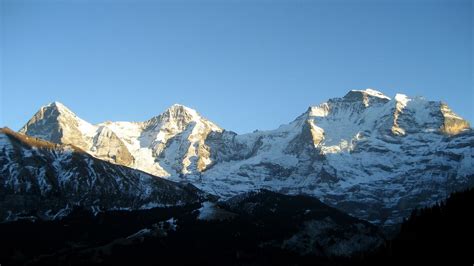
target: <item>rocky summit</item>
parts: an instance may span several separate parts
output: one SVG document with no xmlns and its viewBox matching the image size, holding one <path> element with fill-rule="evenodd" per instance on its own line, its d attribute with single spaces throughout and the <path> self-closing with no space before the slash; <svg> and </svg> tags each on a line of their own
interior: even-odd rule
<svg viewBox="0 0 474 266">
<path fill-rule="evenodd" d="M 96 158 L 112 163 L 134 168 L 169 180 L 190 182 L 198 188 L 226 199 L 241 193 L 259 189 L 267 189 L 287 194 L 303 194 L 315 196 L 324 202 L 357 217 L 381 226 L 391 226 L 397 224 L 415 208 L 430 205 L 446 197 L 449 193 L 474 185 L 474 165 L 473 161 L 474 133 L 468 122 L 457 115 L 445 103 L 400 94 L 390 97 L 372 89 L 350 91 L 342 98 L 334 98 L 315 106 L 311 106 L 293 121 L 274 130 L 256 132 L 241 135 L 221 128 L 192 109 L 181 105 L 174 105 L 161 114 L 143 122 L 109 122 L 93 125 L 80 118 L 65 106 L 56 102 L 42 107 L 19 132 L 59 144 L 72 144 Z"/>
</svg>

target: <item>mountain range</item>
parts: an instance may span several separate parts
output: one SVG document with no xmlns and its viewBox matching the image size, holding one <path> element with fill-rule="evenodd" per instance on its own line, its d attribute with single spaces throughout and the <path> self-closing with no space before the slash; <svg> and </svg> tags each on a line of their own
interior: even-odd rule
<svg viewBox="0 0 474 266">
<path fill-rule="evenodd" d="M 358 218 L 386 227 L 397 225 L 415 208 L 430 205 L 448 196 L 451 192 L 473 186 L 474 166 L 473 159 L 474 133 L 468 122 L 457 115 L 444 103 L 398 94 L 391 98 L 376 90 L 350 90 L 346 95 L 308 108 L 294 120 L 273 130 L 254 132 L 240 135 L 220 127 L 190 108 L 175 104 L 159 115 L 143 122 L 106 122 L 94 125 L 82 119 L 61 103 L 55 102 L 42 107 L 17 133 L 3 132 L 0 149 L 9 151 L 2 158 L 2 175 L 12 177 L 19 166 L 27 170 L 31 165 L 18 165 L 18 160 L 10 160 L 13 153 L 20 157 L 41 152 L 41 157 L 53 171 L 58 157 L 63 156 L 66 162 L 73 153 L 81 167 L 74 166 L 66 171 L 56 171 L 55 179 L 67 182 L 77 182 L 71 172 L 93 170 L 86 175 L 93 177 L 102 165 L 127 172 L 121 180 L 133 179 L 130 193 L 142 193 L 142 184 L 149 184 L 153 176 L 164 178 L 174 182 L 157 181 L 169 185 L 174 190 L 182 187 L 184 183 L 225 200 L 242 193 L 258 189 L 267 189 L 286 194 L 304 194 L 316 197 L 325 203 Z M 61 152 L 25 147 L 18 148 L 11 140 L 13 135 L 17 139 L 33 137 L 57 144 Z M 32 179 L 17 176 L 3 185 L 15 191 L 31 192 L 34 188 L 41 193 L 42 184 L 32 185 Z M 117 189 L 117 180 L 105 177 L 101 184 L 104 188 Z M 133 204 L 137 207 L 168 202 L 154 202 L 146 198 Z M 197 200 L 202 195 L 194 191 L 189 198 Z M 109 205 L 104 206 L 120 208 L 128 204 Z M 87 168 L 91 162 L 97 168 Z"/>
</svg>

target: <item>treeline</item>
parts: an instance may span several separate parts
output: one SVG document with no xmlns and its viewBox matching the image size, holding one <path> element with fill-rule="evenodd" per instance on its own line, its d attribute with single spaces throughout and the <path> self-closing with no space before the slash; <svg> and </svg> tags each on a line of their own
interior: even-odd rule
<svg viewBox="0 0 474 266">
<path fill-rule="evenodd" d="M 304 198 L 297 198 L 293 201 L 280 202 L 282 209 L 274 215 L 275 221 L 270 221 L 268 212 L 273 212 L 267 203 L 273 203 L 278 201 L 271 197 L 258 200 L 263 203 L 262 208 L 253 208 L 251 213 L 247 215 L 245 206 L 256 206 L 251 202 L 242 201 L 243 206 L 235 206 L 235 212 L 242 210 L 238 218 L 221 221 L 202 221 L 196 219 L 199 205 L 128 212 L 122 211 L 100 213 L 96 216 L 87 211 L 77 210 L 63 220 L 57 221 L 20 221 L 12 223 L 0 224 L 0 261 L 6 265 L 22 265 L 26 263 L 32 265 L 55 264 L 82 265 L 91 263 L 117 265 L 248 265 L 394 265 L 425 264 L 471 265 L 474 261 L 473 235 L 474 219 L 473 215 L 474 189 L 452 194 L 446 201 L 431 207 L 417 210 L 403 222 L 399 234 L 376 251 L 365 254 L 357 254 L 354 258 L 307 255 L 303 256 L 296 253 L 260 244 L 288 238 L 283 233 L 298 229 L 304 216 L 294 215 L 296 209 L 306 209 L 315 205 Z M 144 228 L 151 228 L 154 223 L 167 220 L 172 217 L 177 220 L 178 231 L 170 230 L 166 236 L 153 237 L 135 243 L 107 245 L 117 239 L 126 237 Z M 321 205 L 316 215 L 323 214 L 325 210 Z M 326 209 L 334 215 L 344 216 Z M 98 248 L 104 245 L 110 246 L 106 249 Z M 344 217 L 340 219 L 347 219 L 347 225 L 352 220 Z"/>
<path fill-rule="evenodd" d="M 374 254 L 366 258 L 361 264 L 379 265 L 380 263 L 394 265 L 402 265 L 402 263 L 409 263 L 414 261 L 426 263 L 429 262 L 434 262 L 438 263 L 448 261 L 453 262 L 449 265 L 472 265 L 474 261 L 474 189 L 470 189 L 462 192 L 453 193 L 449 198 L 442 202 L 431 207 L 424 208 L 413 211 L 410 217 L 403 222 L 399 233 L 395 238 L 386 242 L 386 245 Z"/>
</svg>

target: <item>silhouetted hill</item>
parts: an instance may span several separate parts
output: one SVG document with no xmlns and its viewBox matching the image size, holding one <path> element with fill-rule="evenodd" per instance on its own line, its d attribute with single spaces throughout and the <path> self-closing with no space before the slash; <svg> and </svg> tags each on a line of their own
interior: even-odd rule
<svg viewBox="0 0 474 266">
<path fill-rule="evenodd" d="M 394 265 L 403 265 L 415 261 L 427 263 L 429 262 L 438 263 L 444 261 L 450 261 L 455 263 L 451 265 L 471 265 L 474 261 L 474 250 L 472 242 L 474 238 L 474 190 L 472 188 L 463 192 L 454 193 L 445 201 L 432 207 L 415 210 L 410 217 L 403 222 L 399 234 L 392 240 L 387 242 L 385 246 L 375 255 L 369 258 L 366 264 L 381 265 L 380 263 Z"/>
<path fill-rule="evenodd" d="M 369 223 L 349 216 L 308 196 L 289 196 L 264 190 L 257 192 L 247 193 L 221 203 L 205 202 L 202 206 L 198 204 L 136 211 L 111 211 L 99 213 L 95 216 L 86 209 L 77 209 L 64 219 L 57 221 L 26 220 L 0 224 L 1 245 L 0 260 L 7 265 L 28 263 L 30 265 L 87 265 L 91 264 L 124 265 L 295 265 L 311 264 L 336 265 L 349 262 L 351 256 L 360 257 L 364 252 L 377 248 L 384 240 L 379 230 Z"/>
</svg>

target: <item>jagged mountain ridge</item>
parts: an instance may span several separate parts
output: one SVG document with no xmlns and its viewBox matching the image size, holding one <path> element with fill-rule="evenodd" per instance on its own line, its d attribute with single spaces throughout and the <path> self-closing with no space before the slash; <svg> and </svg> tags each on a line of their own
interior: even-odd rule
<svg viewBox="0 0 474 266">
<path fill-rule="evenodd" d="M 0 196 L 0 221 L 9 221 L 31 216 L 46 219 L 56 219 L 68 214 L 76 206 L 81 206 L 94 212 L 110 210 L 132 210 L 145 209 L 162 206 L 170 206 L 181 205 L 199 202 L 206 199 L 207 195 L 190 184 L 181 184 L 153 176 L 144 172 L 97 159 L 80 149 L 72 145 L 54 144 L 43 140 L 29 137 L 4 128 L 0 130 Z"/>
<path fill-rule="evenodd" d="M 94 156 L 107 161 L 132 167 L 162 177 L 199 171 L 204 171 L 210 163 L 208 149 L 204 142 L 208 133 L 223 131 L 217 125 L 203 118 L 194 110 L 178 104 L 173 105 L 160 115 L 143 122 L 109 122 L 93 125 L 80 118 L 61 103 L 55 102 L 41 108 L 34 116 L 19 132 L 57 143 L 74 144 Z M 187 142 L 187 146 L 181 144 Z"/>
<path fill-rule="evenodd" d="M 344 210 L 355 216 L 380 224 L 388 225 L 396 223 L 414 207 L 431 204 L 445 196 L 448 189 L 453 190 L 471 185 L 474 172 L 472 157 L 474 137 L 469 123 L 455 114 L 443 103 L 398 94 L 392 99 L 375 90 L 351 90 L 343 98 L 335 98 L 316 106 L 312 106 L 294 121 L 275 130 L 263 131 L 240 135 L 220 128 L 191 109 L 180 105 L 174 105 L 161 115 L 144 122 L 137 123 L 123 122 L 108 122 L 93 126 L 74 115 L 70 115 L 71 111 L 57 103 L 42 108 L 19 132 L 60 143 L 74 143 L 96 157 L 123 164 L 174 180 L 186 180 L 207 191 L 226 197 L 257 188 L 267 188 L 291 194 L 304 193 L 317 196 L 325 202 Z M 101 126 L 111 130 L 111 142 L 103 141 L 101 145 L 94 145 L 95 136 Z M 56 118 L 48 120 L 57 112 L 48 109 L 58 109 Z M 73 122 L 63 123 L 65 119 Z"/>
</svg>

